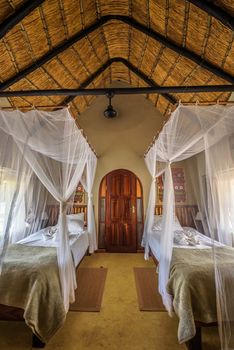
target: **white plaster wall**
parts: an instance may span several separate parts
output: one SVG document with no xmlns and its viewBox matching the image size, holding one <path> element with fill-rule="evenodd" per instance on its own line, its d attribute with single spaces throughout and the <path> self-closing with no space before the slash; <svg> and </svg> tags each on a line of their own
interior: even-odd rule
<svg viewBox="0 0 234 350">
<path fill-rule="evenodd" d="M 95 211 L 96 221 L 98 216 L 98 193 L 101 180 L 109 172 L 116 169 L 127 169 L 135 173 L 142 183 L 144 198 L 144 207 L 145 209 L 148 196 L 151 179 L 145 164 L 143 156 L 147 148 L 160 128 L 164 119 L 151 102 L 141 95 L 121 95 L 113 97 L 112 104 L 118 112 L 117 118 L 112 120 L 106 119 L 103 115 L 103 111 L 107 108 L 108 101 L 105 96 L 101 96 L 96 99 L 85 112 L 78 117 L 78 122 L 87 136 L 89 141 L 95 149 L 98 155 L 98 163 L 95 181 L 93 190 Z"/>
</svg>

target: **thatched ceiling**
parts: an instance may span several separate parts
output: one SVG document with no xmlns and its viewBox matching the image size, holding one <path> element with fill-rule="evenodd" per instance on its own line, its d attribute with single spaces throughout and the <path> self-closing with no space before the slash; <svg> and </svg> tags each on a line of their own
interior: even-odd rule
<svg viewBox="0 0 234 350">
<path fill-rule="evenodd" d="M 104 16 L 109 15 L 117 15 L 128 16 L 151 30 L 160 34 L 178 46 L 190 51 L 200 57 L 201 62 L 207 62 L 234 77 L 234 34 L 231 29 L 187 0 L 76 0 L 45 0 L 21 21 L 5 34 L 0 41 L 0 78 L 2 83 L 15 76 L 41 58 L 60 44 L 68 41 L 73 35 L 84 30 Z M 10 90 L 71 88 L 86 87 L 107 87 L 112 81 L 119 80 L 126 82 L 134 86 L 147 86 L 147 83 L 121 60 L 122 57 L 154 83 L 160 85 L 205 85 L 226 84 L 230 83 L 207 70 L 193 61 L 164 46 L 149 36 L 130 25 L 118 20 L 108 20 L 102 25 L 16 82 L 6 88 Z M 64 97 L 42 97 L 12 98 L 8 100 L 15 107 L 30 105 L 59 105 L 64 104 Z M 175 99 L 183 102 L 200 100 L 201 101 L 228 100 L 230 93 L 204 93 L 194 94 L 174 94 Z M 25 2 L 21 0 L 0 0 L 0 24 L 20 9 Z M 93 97 L 76 97 L 71 103 L 72 112 L 76 115 L 82 112 L 92 101 Z M 172 105 L 164 96 L 154 94 L 147 96 L 164 115 Z M 215 4 L 231 15 L 234 15 L 234 0 L 216 0 Z M 102 67 L 107 62 L 107 67 L 88 85 L 90 77 Z M 108 65 L 109 60 L 119 58 L 113 61 Z"/>
</svg>

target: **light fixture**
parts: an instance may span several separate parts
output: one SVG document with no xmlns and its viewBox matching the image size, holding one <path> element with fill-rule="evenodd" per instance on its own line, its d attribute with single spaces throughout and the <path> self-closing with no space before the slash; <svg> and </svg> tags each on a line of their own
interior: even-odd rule
<svg viewBox="0 0 234 350">
<path fill-rule="evenodd" d="M 109 119 L 115 118 L 117 116 L 117 112 L 113 107 L 111 104 L 111 100 L 114 95 L 112 92 L 109 92 L 108 91 L 107 96 L 109 99 L 109 104 L 107 108 L 104 112 L 104 116 Z"/>
</svg>

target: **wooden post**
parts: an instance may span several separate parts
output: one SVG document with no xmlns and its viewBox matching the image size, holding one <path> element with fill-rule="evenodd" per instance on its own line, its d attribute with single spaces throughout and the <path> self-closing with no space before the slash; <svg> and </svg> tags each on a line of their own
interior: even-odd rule
<svg viewBox="0 0 234 350">
<path fill-rule="evenodd" d="M 44 348 L 46 344 L 44 343 L 33 333 L 32 338 L 32 347 L 35 348 Z"/>
<path fill-rule="evenodd" d="M 188 341 L 186 343 L 187 349 L 190 350 L 202 350 L 202 342 L 201 331 L 201 327 L 196 326 L 196 333 L 194 337 Z"/>
</svg>

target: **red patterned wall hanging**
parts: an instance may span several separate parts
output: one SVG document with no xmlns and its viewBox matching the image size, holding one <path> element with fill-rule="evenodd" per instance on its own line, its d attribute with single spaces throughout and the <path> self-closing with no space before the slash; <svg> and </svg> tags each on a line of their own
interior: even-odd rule
<svg viewBox="0 0 234 350">
<path fill-rule="evenodd" d="M 84 196 L 85 192 L 83 187 L 81 183 L 79 183 L 76 189 L 75 195 L 74 198 L 74 203 L 83 203 L 84 201 Z"/>
<path fill-rule="evenodd" d="M 175 198 L 175 202 L 178 203 L 182 202 L 182 203 L 186 202 L 185 180 L 184 173 L 184 169 L 182 168 L 172 168 L 172 173 L 174 188 Z M 159 202 L 162 202 L 163 200 L 163 176 L 159 176 L 161 177 L 158 177 L 157 182 L 158 198 Z"/>
</svg>

